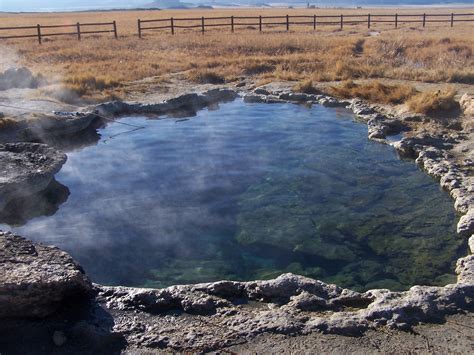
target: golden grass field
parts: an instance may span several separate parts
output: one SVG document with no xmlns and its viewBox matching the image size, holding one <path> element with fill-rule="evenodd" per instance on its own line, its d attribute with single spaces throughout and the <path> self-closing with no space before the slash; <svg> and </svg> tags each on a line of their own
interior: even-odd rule
<svg viewBox="0 0 474 355">
<path fill-rule="evenodd" d="M 117 21 L 119 40 L 114 40 L 112 34 L 85 35 L 80 42 L 74 37 L 50 37 L 40 46 L 35 39 L 4 40 L 0 42 L 2 54 L 0 65 L 7 66 L 14 62 L 23 64 L 52 80 L 58 80 L 69 90 L 83 96 L 108 97 L 112 94 L 126 95 L 128 83 L 152 77 L 154 82 L 167 81 L 172 74 L 181 73 L 194 82 L 233 82 L 244 77 L 252 77 L 261 82 L 273 80 L 292 80 L 335 81 L 366 79 L 380 80 L 389 79 L 442 83 L 474 83 L 474 22 L 456 23 L 452 29 L 448 23 L 429 23 L 423 29 L 421 23 L 401 24 L 397 30 L 393 24 L 373 24 L 369 31 L 366 24 L 348 25 L 341 31 L 338 25 L 320 27 L 314 32 L 311 25 L 291 26 L 289 33 L 284 26 L 271 27 L 265 26 L 261 34 L 255 26 L 241 26 L 232 34 L 229 28 L 209 30 L 203 36 L 198 29 L 190 30 L 178 29 L 173 37 L 169 30 L 147 31 L 141 41 L 137 35 L 137 20 L 188 17 L 244 16 L 321 15 L 396 13 L 474 13 L 474 9 L 383 9 L 257 9 L 130 11 L 35 14 L 0 14 L 2 27 L 13 26 L 64 24 Z"/>
</svg>

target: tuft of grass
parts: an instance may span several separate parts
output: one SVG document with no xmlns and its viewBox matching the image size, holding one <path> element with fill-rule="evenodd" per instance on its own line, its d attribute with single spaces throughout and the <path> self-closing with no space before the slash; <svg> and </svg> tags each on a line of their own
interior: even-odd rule
<svg viewBox="0 0 474 355">
<path fill-rule="evenodd" d="M 411 86 L 405 85 L 385 85 L 378 81 L 373 81 L 362 84 L 357 84 L 351 80 L 348 80 L 337 86 L 330 87 L 330 90 L 333 95 L 344 98 L 351 98 L 358 97 L 368 101 L 387 104 L 400 104 L 417 94 L 416 89 Z"/>
<path fill-rule="evenodd" d="M 273 72 L 275 70 L 275 66 L 270 64 L 262 63 L 257 63 L 251 62 L 249 63 L 245 63 L 243 66 L 243 71 L 245 75 L 256 75 L 269 72 Z"/>
<path fill-rule="evenodd" d="M 225 83 L 225 78 L 221 75 L 213 71 L 209 70 L 191 70 L 187 75 L 188 80 L 192 81 L 193 82 L 201 84 L 221 84 Z"/>
<path fill-rule="evenodd" d="M 449 77 L 448 82 L 453 83 L 455 83 L 474 84 L 474 71 L 457 71 L 452 73 Z"/>
<path fill-rule="evenodd" d="M 93 104 L 106 101 L 117 100 L 122 99 L 117 91 L 114 91 L 107 89 L 99 91 L 96 90 L 92 91 L 84 91 L 80 88 L 73 85 L 64 85 L 56 86 L 52 88 L 48 88 L 41 90 L 42 94 L 43 94 L 61 102 L 68 104 L 76 105 L 85 104 Z"/>
<path fill-rule="evenodd" d="M 297 92 L 300 92 L 308 94 L 319 94 L 321 93 L 318 89 L 313 86 L 313 81 L 311 80 L 305 80 L 297 84 L 293 87 L 293 90 Z"/>
<path fill-rule="evenodd" d="M 69 90 L 74 91 L 81 96 L 88 92 L 99 91 L 115 87 L 120 86 L 119 82 L 107 76 L 79 75 L 71 76 L 64 79 L 64 82 Z"/>
<path fill-rule="evenodd" d="M 453 88 L 445 88 L 447 89 L 429 91 L 420 93 L 411 98 L 407 102 L 408 107 L 413 111 L 417 113 L 429 114 L 433 114 L 455 110 L 459 108 L 459 103 L 455 100 L 456 90 Z"/>
<path fill-rule="evenodd" d="M 3 117 L 3 113 L 0 113 L 0 129 L 4 129 L 14 127 L 17 123 L 14 119 Z"/>
</svg>

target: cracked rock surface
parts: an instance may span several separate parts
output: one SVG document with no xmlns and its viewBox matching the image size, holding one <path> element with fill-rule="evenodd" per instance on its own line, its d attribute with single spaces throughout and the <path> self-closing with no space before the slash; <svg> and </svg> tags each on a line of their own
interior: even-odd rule
<svg viewBox="0 0 474 355">
<path fill-rule="evenodd" d="M 32 143 L 9 143 L 0 146 L 0 209 L 3 209 L 8 202 L 15 197 L 30 195 L 34 193 L 45 189 L 52 180 L 55 175 L 66 161 L 66 155 L 44 144 Z"/>
<path fill-rule="evenodd" d="M 66 298 L 90 293 L 92 289 L 91 283 L 80 266 L 65 252 L 55 247 L 49 247 L 34 243 L 11 233 L 0 232 L 0 318 L 35 317 L 43 317 L 49 315 L 58 309 Z"/>
</svg>

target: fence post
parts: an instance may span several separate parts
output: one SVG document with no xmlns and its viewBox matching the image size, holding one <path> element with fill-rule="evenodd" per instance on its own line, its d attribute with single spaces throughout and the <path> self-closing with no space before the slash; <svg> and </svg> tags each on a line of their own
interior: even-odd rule
<svg viewBox="0 0 474 355">
<path fill-rule="evenodd" d="M 234 30 L 234 17 L 232 14 L 231 19 L 231 31 L 233 34 Z"/>
<path fill-rule="evenodd" d="M 115 39 L 118 39 L 117 29 L 116 22 L 114 19 L 113 24 L 113 30 Z"/>
<path fill-rule="evenodd" d="M 343 27 L 343 16 L 341 13 L 340 18 L 340 28 L 342 31 Z"/>
<path fill-rule="evenodd" d="M 171 34 L 173 35 L 175 34 L 174 27 L 174 19 L 172 16 L 170 20 L 171 22 Z"/>
<path fill-rule="evenodd" d="M 80 23 L 78 21 L 76 25 L 77 29 L 77 36 L 79 42 L 81 39 Z"/>
<path fill-rule="evenodd" d="M 262 17 L 260 14 L 259 19 L 259 32 L 262 32 Z"/>
<path fill-rule="evenodd" d="M 316 30 L 316 15 L 314 15 L 313 20 L 313 30 Z"/>
<path fill-rule="evenodd" d="M 286 18 L 286 30 L 289 31 L 289 16 L 287 13 Z"/>
<path fill-rule="evenodd" d="M 202 16 L 201 19 L 201 29 L 203 35 L 205 31 L 205 29 L 204 16 Z"/>
<path fill-rule="evenodd" d="M 138 36 L 141 40 L 142 36 L 141 21 L 139 18 L 137 22 L 138 28 Z"/>
<path fill-rule="evenodd" d="M 40 45 L 42 44 L 41 29 L 41 28 L 40 24 L 37 24 L 37 31 L 38 41 Z"/>
<path fill-rule="evenodd" d="M 368 27 L 370 30 L 371 26 L 371 16 L 372 15 L 368 14 Z"/>
<path fill-rule="evenodd" d="M 426 21 L 426 15 L 424 12 L 423 17 L 423 27 L 425 27 Z"/>
<path fill-rule="evenodd" d="M 451 13 L 451 27 L 453 27 L 454 23 L 454 15 L 455 14 Z"/>
<path fill-rule="evenodd" d="M 395 28 L 398 28 L 398 14 L 395 14 Z"/>
</svg>

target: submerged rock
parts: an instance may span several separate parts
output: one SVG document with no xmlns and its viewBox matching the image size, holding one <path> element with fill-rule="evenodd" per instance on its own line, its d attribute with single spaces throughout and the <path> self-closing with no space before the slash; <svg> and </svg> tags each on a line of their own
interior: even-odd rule
<svg viewBox="0 0 474 355">
<path fill-rule="evenodd" d="M 0 232 L 0 318 L 37 317 L 44 317 L 58 309 L 67 298 L 84 296 L 90 294 L 92 289 L 91 283 L 80 266 L 66 253 L 55 247 L 49 247 L 34 243 L 11 233 Z"/>
<path fill-rule="evenodd" d="M 10 143 L 8 144 L 0 145 L 0 210 L 4 208 L 9 201 L 17 197 L 30 195 L 43 190 L 49 185 L 55 175 L 66 161 L 66 155 L 53 149 L 47 145 L 35 143 Z"/>
</svg>

